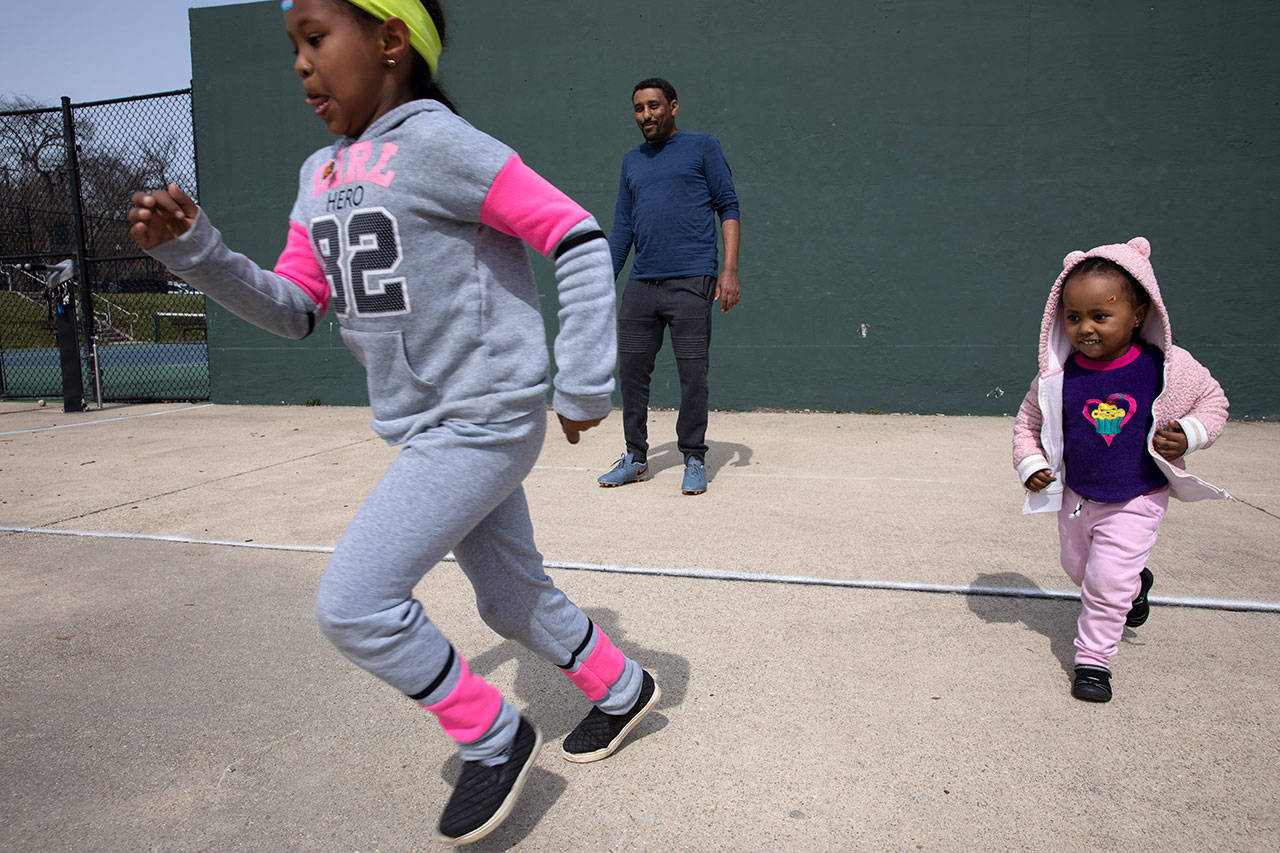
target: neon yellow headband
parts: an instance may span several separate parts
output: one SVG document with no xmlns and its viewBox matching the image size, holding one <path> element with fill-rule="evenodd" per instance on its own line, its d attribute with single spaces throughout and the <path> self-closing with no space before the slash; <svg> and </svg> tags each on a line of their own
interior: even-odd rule
<svg viewBox="0 0 1280 853">
<path fill-rule="evenodd" d="M 411 45 L 426 61 L 433 75 L 436 73 L 442 48 L 439 36 L 435 26 L 424 6 L 417 0 L 347 0 L 352 4 L 362 9 L 382 21 L 392 17 L 402 20 L 410 31 Z"/>
<path fill-rule="evenodd" d="M 426 60 L 432 74 L 436 73 L 442 46 L 436 27 L 423 5 L 417 0 L 347 0 L 353 5 L 367 12 L 382 22 L 392 17 L 398 18 L 406 24 L 411 36 L 411 47 Z M 282 0 L 281 8 L 286 11 L 292 8 L 293 0 Z"/>
</svg>

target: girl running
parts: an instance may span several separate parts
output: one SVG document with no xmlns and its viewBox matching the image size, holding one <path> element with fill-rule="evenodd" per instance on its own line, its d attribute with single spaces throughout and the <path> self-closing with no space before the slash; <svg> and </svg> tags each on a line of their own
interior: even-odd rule
<svg viewBox="0 0 1280 853">
<path fill-rule="evenodd" d="M 411 596 L 421 577 L 451 550 L 474 587 L 479 614 L 498 634 L 518 641 L 563 670 L 595 706 L 562 745 L 564 758 L 583 763 L 608 757 L 661 696 L 651 676 L 625 655 L 545 576 L 521 485 L 544 442 L 549 362 L 535 284 L 523 242 L 554 260 L 560 305 L 553 406 L 569 443 L 609 414 L 616 347 L 612 266 L 608 245 L 593 216 L 523 164 L 513 150 L 462 121 L 434 79 L 444 40 L 444 20 L 436 0 L 282 0 L 285 23 L 307 102 L 337 139 L 304 162 L 284 250 L 272 272 L 229 250 L 204 212 L 176 185 L 133 195 L 132 238 L 170 270 L 242 318 L 286 338 L 304 338 L 330 308 L 340 323 L 342 338 L 365 368 L 374 431 L 403 448 L 342 537 L 321 579 L 315 609 L 320 628 L 345 656 L 430 710 L 457 745 L 465 764 L 440 820 L 439 833 L 449 843 L 470 843 L 490 833 L 510 812 L 541 745 L 540 733 L 496 689 L 474 673 Z"/>
</svg>

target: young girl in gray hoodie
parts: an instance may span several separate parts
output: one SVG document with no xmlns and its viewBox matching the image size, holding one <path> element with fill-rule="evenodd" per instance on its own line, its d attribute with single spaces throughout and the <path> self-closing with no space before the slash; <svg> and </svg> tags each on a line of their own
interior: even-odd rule
<svg viewBox="0 0 1280 853">
<path fill-rule="evenodd" d="M 609 756 L 661 696 L 651 676 L 623 654 L 544 574 L 521 484 L 537 458 L 545 433 L 550 360 L 526 243 L 554 261 L 560 304 L 553 405 L 569 443 L 608 414 L 616 349 L 612 262 L 605 237 L 590 214 L 527 167 L 513 150 L 461 120 L 434 81 L 445 30 L 435 0 L 282 0 L 285 22 L 307 102 L 338 140 L 312 154 L 302 166 L 285 248 L 272 271 L 228 249 L 205 213 L 175 185 L 133 195 L 133 239 L 180 277 L 247 321 L 287 338 L 304 338 L 328 309 L 337 317 L 343 339 L 365 368 L 374 431 L 402 450 L 344 533 L 320 582 L 315 612 L 321 629 L 345 656 L 429 709 L 460 747 L 463 771 L 440 820 L 439 833 L 449 843 L 473 842 L 492 831 L 510 812 L 542 742 L 537 729 L 476 673 L 425 614 L 411 590 L 451 550 L 474 587 L 479 613 L 489 626 L 560 667 L 595 706 L 562 745 L 565 759 L 585 763 Z"/>
</svg>

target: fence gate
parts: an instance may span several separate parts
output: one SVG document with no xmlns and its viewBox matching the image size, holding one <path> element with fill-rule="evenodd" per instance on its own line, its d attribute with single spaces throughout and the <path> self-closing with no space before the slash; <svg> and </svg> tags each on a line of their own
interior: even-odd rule
<svg viewBox="0 0 1280 853">
<path fill-rule="evenodd" d="M 43 268 L 71 259 L 75 276 L 77 323 L 85 396 L 101 405 L 105 401 L 205 400 L 210 397 L 204 296 L 168 274 L 127 236 L 131 192 L 176 183 L 198 199 L 190 89 L 153 95 L 73 105 L 64 97 L 61 108 L 34 108 L 22 103 L 0 115 L 0 397 L 59 397 L 63 393 L 52 301 Z"/>
</svg>

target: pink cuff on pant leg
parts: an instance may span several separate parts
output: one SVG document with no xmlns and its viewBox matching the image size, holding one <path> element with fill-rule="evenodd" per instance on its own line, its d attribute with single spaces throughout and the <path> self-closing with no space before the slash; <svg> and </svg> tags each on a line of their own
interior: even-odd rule
<svg viewBox="0 0 1280 853">
<path fill-rule="evenodd" d="M 502 699 L 500 692 L 480 677 L 472 674 L 465 660 L 460 658 L 461 672 L 457 683 L 452 691 L 440 702 L 423 707 L 435 714 L 445 732 L 455 741 L 469 743 L 484 735 L 493 723 L 501 709 Z"/>
<path fill-rule="evenodd" d="M 576 671 L 565 670 L 567 676 L 593 703 L 607 695 L 608 688 L 620 677 L 624 669 L 626 659 L 622 652 L 614 646 L 605 633 L 596 626 L 597 641 L 591 653 L 580 665 Z"/>
</svg>

